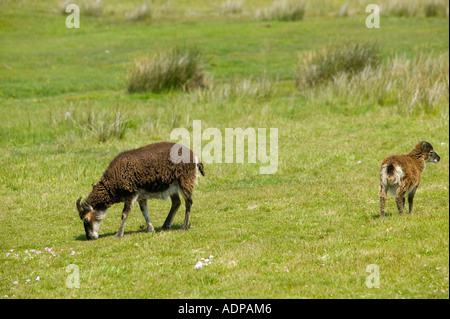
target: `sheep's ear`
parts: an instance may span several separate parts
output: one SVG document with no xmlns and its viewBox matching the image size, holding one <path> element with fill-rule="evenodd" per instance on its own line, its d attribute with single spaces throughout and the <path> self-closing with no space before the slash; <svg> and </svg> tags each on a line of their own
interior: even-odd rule
<svg viewBox="0 0 450 319">
<path fill-rule="evenodd" d="M 88 212 L 92 210 L 93 208 L 88 204 L 84 201 L 81 203 L 81 205 L 85 212 Z"/>
<path fill-rule="evenodd" d="M 423 141 L 422 144 L 422 152 L 427 152 L 432 150 L 433 148 L 431 144 L 425 141 Z"/>
</svg>

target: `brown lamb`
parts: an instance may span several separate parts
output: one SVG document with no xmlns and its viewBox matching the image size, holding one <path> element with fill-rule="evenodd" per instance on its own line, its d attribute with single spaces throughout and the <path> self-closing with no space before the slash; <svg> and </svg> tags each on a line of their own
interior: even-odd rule
<svg viewBox="0 0 450 319">
<path fill-rule="evenodd" d="M 98 183 L 94 185 L 90 194 L 83 202 L 79 197 L 76 204 L 79 215 L 84 224 L 87 240 L 97 239 L 102 220 L 106 215 L 107 209 L 115 203 L 124 202 L 121 224 L 115 238 L 123 237 L 126 220 L 137 200 L 146 222 L 148 232 L 153 232 L 154 228 L 151 223 L 147 208 L 147 199 L 155 198 L 164 199 L 171 198 L 172 204 L 170 211 L 162 227 L 164 229 L 170 229 L 174 216 L 181 204 L 179 193 L 184 198 L 186 209 L 184 223 L 182 229 L 187 231 L 192 203 L 192 195 L 194 187 L 197 182 L 197 168 L 204 177 L 204 166 L 193 152 L 181 145 L 168 142 L 160 142 L 124 152 L 115 157 L 111 162 Z M 181 154 L 185 154 L 182 161 L 174 159 L 173 154 Z"/>
<path fill-rule="evenodd" d="M 408 196 L 409 213 L 413 213 L 413 199 L 417 189 L 420 184 L 421 176 L 425 168 L 427 162 L 439 162 L 440 158 L 437 153 L 433 150 L 433 146 L 429 143 L 425 141 L 421 141 L 407 155 L 393 155 L 384 159 L 381 164 L 379 177 L 380 177 L 379 191 L 380 201 L 380 216 L 385 218 L 385 205 L 387 193 L 394 195 L 399 214 L 403 214 L 405 202 L 405 195 Z"/>
</svg>

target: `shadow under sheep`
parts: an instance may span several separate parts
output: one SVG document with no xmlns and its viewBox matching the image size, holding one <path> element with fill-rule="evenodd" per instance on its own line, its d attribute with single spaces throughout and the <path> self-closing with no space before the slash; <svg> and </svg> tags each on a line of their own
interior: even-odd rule
<svg viewBox="0 0 450 319">
<path fill-rule="evenodd" d="M 173 224 L 170 229 L 162 229 L 162 226 L 158 227 L 155 227 L 155 229 L 154 233 L 157 233 L 163 231 L 177 230 L 181 230 L 183 226 L 182 224 Z M 124 235 L 126 235 L 138 233 L 143 233 L 148 234 L 148 233 L 145 229 L 145 225 L 141 225 L 140 228 L 142 229 L 138 230 L 134 230 L 126 231 L 125 230 Z M 78 241 L 88 241 L 85 233 L 75 236 L 74 235 L 74 239 Z M 116 232 L 110 232 L 108 233 L 100 234 L 98 238 L 99 239 L 107 237 L 114 236 L 118 233 Z"/>
</svg>

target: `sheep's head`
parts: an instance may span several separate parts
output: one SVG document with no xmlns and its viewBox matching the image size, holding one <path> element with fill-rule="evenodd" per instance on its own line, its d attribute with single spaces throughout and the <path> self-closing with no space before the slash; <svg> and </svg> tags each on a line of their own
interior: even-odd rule
<svg viewBox="0 0 450 319">
<path fill-rule="evenodd" d="M 421 141 L 417 146 L 418 147 L 420 147 L 423 154 L 424 154 L 424 158 L 426 162 L 434 162 L 438 163 L 440 160 L 440 158 L 438 154 L 434 151 L 433 146 L 429 143 L 425 141 Z"/>
<path fill-rule="evenodd" d="M 87 240 L 92 240 L 98 238 L 98 234 L 102 221 L 106 214 L 106 209 L 95 209 L 83 200 L 82 202 L 80 197 L 76 203 L 77 211 L 78 209 L 80 219 L 83 221 L 84 226 Z"/>
</svg>

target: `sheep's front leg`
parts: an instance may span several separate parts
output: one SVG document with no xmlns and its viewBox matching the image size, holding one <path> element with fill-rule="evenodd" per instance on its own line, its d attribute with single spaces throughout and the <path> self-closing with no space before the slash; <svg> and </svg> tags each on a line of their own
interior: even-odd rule
<svg viewBox="0 0 450 319">
<path fill-rule="evenodd" d="M 125 202 L 124 208 L 122 214 L 122 220 L 119 229 L 117 233 L 114 237 L 116 238 L 120 238 L 123 237 L 124 231 L 124 229 L 128 215 L 131 211 L 132 210 L 137 199 L 137 195 L 133 197 L 131 197 L 126 199 Z"/>
<path fill-rule="evenodd" d="M 417 189 L 417 187 L 416 187 L 409 193 L 408 198 L 409 213 L 412 214 L 413 212 L 413 201 L 415 193 Z"/>
<path fill-rule="evenodd" d="M 144 218 L 146 222 L 147 230 L 148 233 L 154 232 L 154 228 L 150 220 L 147 207 L 147 201 L 146 199 L 142 199 L 138 201 L 140 208 L 143 214 Z"/>
</svg>

